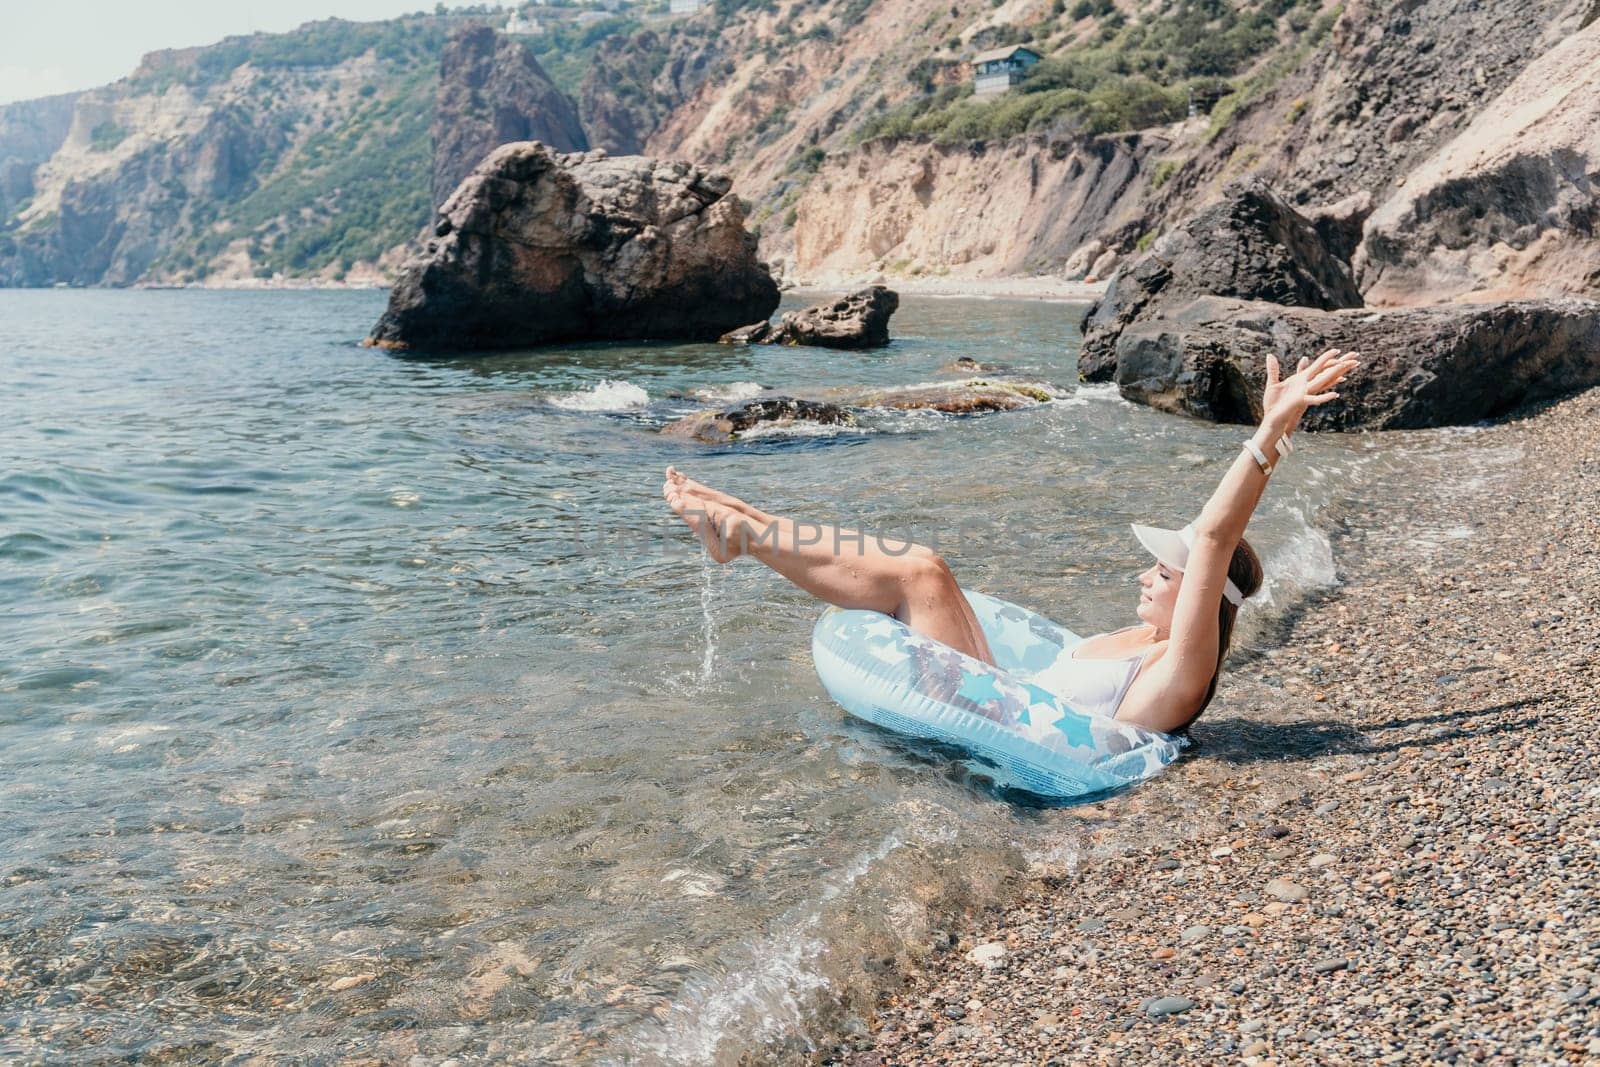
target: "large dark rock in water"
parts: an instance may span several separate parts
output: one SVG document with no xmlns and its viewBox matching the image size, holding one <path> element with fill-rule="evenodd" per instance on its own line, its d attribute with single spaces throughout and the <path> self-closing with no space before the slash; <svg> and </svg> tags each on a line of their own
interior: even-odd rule
<svg viewBox="0 0 1600 1067">
<path fill-rule="evenodd" d="M 1180 229 L 1158 240 L 1151 250 L 1120 271 L 1084 318 L 1080 374 L 1087 381 L 1105 381 L 1114 375 L 1118 336 L 1131 324 L 1202 296 L 1213 295 L 1324 309 L 1355 308 L 1363 306 L 1348 261 L 1333 252 L 1315 226 L 1261 180 L 1249 179 L 1229 185 L 1219 201 L 1200 211 Z"/>
<path fill-rule="evenodd" d="M 368 343 L 395 349 L 464 350 L 514 347 L 583 339 L 683 339 L 713 341 L 734 326 L 770 316 L 779 302 L 778 288 L 765 265 L 756 259 L 756 238 L 746 230 L 743 208 L 727 177 L 684 162 L 636 156 L 609 158 L 601 151 L 561 155 L 536 142 L 503 145 L 482 162 L 451 196 L 423 252 L 407 264 Z"/>
<path fill-rule="evenodd" d="M 433 205 L 442 205 L 460 183 L 496 146 L 512 142 L 539 141 L 561 152 L 584 151 L 590 148 L 573 101 L 558 89 L 523 44 L 486 26 L 474 26 L 455 33 L 442 52 L 433 126 Z"/>
<path fill-rule="evenodd" d="M 881 285 L 873 285 L 836 300 L 785 313 L 776 326 L 765 320 L 742 327 L 723 336 L 721 340 L 726 343 L 805 345 L 845 349 L 855 349 L 883 346 L 889 344 L 888 321 L 899 305 L 898 294 Z"/>
<path fill-rule="evenodd" d="M 1335 403 L 1309 408 L 1302 425 L 1313 430 L 1400 429 L 1466 424 L 1502 414 L 1522 405 L 1600 383 L 1600 302 L 1572 299 L 1383 310 L 1323 310 L 1207 297 L 1127 327 L 1116 341 L 1114 378 L 1123 397 L 1158 408 L 1224 422 L 1257 423 L 1268 354 L 1276 355 L 1288 373 L 1300 356 L 1312 356 L 1329 347 L 1360 351 L 1363 363 L 1341 386 Z"/>
</svg>

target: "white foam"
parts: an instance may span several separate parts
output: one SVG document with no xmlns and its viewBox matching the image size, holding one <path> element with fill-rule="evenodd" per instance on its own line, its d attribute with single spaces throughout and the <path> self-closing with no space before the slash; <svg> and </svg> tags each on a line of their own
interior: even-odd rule
<svg viewBox="0 0 1600 1067">
<path fill-rule="evenodd" d="M 866 432 L 862 428 L 836 424 L 825 424 L 807 420 L 793 420 L 761 424 L 739 433 L 739 440 L 744 441 L 768 438 L 819 438 Z"/>
<path fill-rule="evenodd" d="M 1302 528 L 1287 544 L 1262 561 L 1266 576 L 1261 589 L 1250 601 L 1264 607 L 1275 603 L 1274 592 L 1281 589 L 1290 597 L 1313 589 L 1330 587 L 1337 583 L 1337 573 L 1330 540 L 1324 533 L 1304 522 L 1302 517 Z"/>
<path fill-rule="evenodd" d="M 1073 394 L 1089 399 L 1121 400 L 1121 394 L 1116 383 L 1085 383 L 1078 384 Z"/>
<path fill-rule="evenodd" d="M 550 397 L 552 406 L 571 411 L 619 411 L 635 409 L 645 406 L 649 401 L 649 395 L 644 389 L 624 380 L 604 379 L 592 388 Z"/>
<path fill-rule="evenodd" d="M 705 387 L 694 390 L 692 395 L 698 399 L 718 403 L 728 403 L 751 399 L 765 392 L 766 388 L 759 383 L 751 381 L 738 381 L 717 386 Z"/>
</svg>

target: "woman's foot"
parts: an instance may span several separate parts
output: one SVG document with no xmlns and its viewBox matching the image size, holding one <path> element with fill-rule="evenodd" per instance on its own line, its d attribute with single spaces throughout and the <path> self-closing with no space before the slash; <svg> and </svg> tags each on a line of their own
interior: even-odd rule
<svg viewBox="0 0 1600 1067">
<path fill-rule="evenodd" d="M 715 490 L 689 477 L 672 466 L 667 466 L 666 471 L 667 482 L 678 486 L 680 490 L 692 497 L 729 508 L 752 520 L 760 526 L 764 526 L 772 521 L 772 517 L 760 509 L 730 494 Z"/>
<path fill-rule="evenodd" d="M 689 493 L 669 476 L 663 487 L 663 496 L 674 512 L 682 518 L 703 544 L 708 555 L 719 564 L 729 563 L 741 554 L 741 526 L 745 520 L 744 516 L 723 504 Z"/>
</svg>

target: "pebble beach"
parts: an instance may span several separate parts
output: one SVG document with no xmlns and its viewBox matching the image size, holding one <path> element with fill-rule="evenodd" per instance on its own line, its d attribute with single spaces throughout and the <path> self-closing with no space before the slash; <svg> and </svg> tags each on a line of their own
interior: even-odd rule
<svg viewBox="0 0 1600 1067">
<path fill-rule="evenodd" d="M 1446 480 L 1397 504 L 1370 503 L 1334 517 L 1339 585 L 1290 611 L 1270 647 L 1235 656 L 1212 710 L 1192 731 L 1197 749 L 1149 786 L 1066 814 L 1074 832 L 1094 841 L 1097 827 L 1138 825 L 1154 792 L 1208 785 L 1183 826 L 1142 825 L 1134 846 L 1038 862 L 1005 909 L 967 917 L 877 1008 L 868 1031 L 811 1057 L 813 1062 L 868 1067 L 921 1064 L 1398 1063 L 1575 1064 L 1600 1060 L 1600 779 L 1600 629 L 1600 389 L 1483 427 L 1481 440 L 1521 456 L 1492 475 Z M 1276 693 L 1272 716 L 1263 717 L 1230 707 L 1229 692 Z"/>
</svg>

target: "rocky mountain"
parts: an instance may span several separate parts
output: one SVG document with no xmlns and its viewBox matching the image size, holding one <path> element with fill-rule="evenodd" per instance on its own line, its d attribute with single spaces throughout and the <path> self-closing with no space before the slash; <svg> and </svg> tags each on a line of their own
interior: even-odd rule
<svg viewBox="0 0 1600 1067">
<path fill-rule="evenodd" d="M 726 172 L 759 232 L 761 255 L 786 279 L 835 284 L 871 276 L 1104 275 L 1214 200 L 1228 181 L 1253 175 L 1267 181 L 1349 258 L 1369 304 L 1516 293 L 1593 292 L 1594 213 L 1593 61 L 1584 44 L 1600 9 L 1594 0 L 998 0 L 716 0 L 689 17 L 645 12 L 607 16 L 539 6 L 540 35 L 513 39 L 481 29 L 446 52 L 449 31 L 506 15 L 416 17 L 376 24 L 329 23 L 151 58 L 132 79 L 78 97 L 69 129 L 46 162 L 15 164 L 0 189 L 32 188 L 0 227 L 0 284 L 240 279 L 265 274 L 391 279 L 404 247 L 457 179 L 496 141 L 525 138 L 688 162 Z M 1045 58 L 1004 94 L 973 96 L 970 60 L 979 50 L 1020 42 Z M 38 156 L 14 146 L 0 119 L 0 161 Z M 1483 197 L 1507 202 L 1479 213 Z"/>
<path fill-rule="evenodd" d="M 443 53 L 432 128 L 433 158 L 432 203 L 442 206 L 459 184 L 493 149 L 508 142 L 537 140 L 560 152 L 583 151 L 590 147 L 573 102 L 555 86 L 536 59 L 517 41 L 484 24 L 461 31 L 450 40 Z"/>
<path fill-rule="evenodd" d="M 0 285 L 250 284 L 273 278 L 388 282 L 433 214 L 436 185 L 446 193 L 489 150 L 508 139 L 538 138 L 557 146 L 580 148 L 586 143 L 574 106 L 541 62 L 547 61 L 576 87 L 572 63 L 583 68 L 597 44 L 580 33 L 629 31 L 638 23 L 629 17 L 566 24 L 537 41 L 507 38 L 487 28 L 482 8 L 475 14 L 420 15 L 370 24 L 327 19 L 288 33 L 229 38 L 213 46 L 151 53 L 127 79 L 85 93 L 0 108 Z"/>
<path fill-rule="evenodd" d="M 58 147 L 32 174 L 32 194 L 0 229 L 0 285 L 109 284 L 246 279 L 278 273 L 339 277 L 359 263 L 371 264 L 427 220 L 430 149 L 427 132 L 439 58 L 449 20 L 427 18 L 385 23 L 316 22 L 292 34 L 232 38 L 212 47 L 152 53 L 128 79 L 77 96 L 68 130 Z"/>
<path fill-rule="evenodd" d="M 0 106 L 0 218 L 6 218 L 33 196 L 33 175 L 39 165 L 50 158 L 64 141 L 71 127 L 74 107 L 78 94 L 72 93 Z"/>
</svg>

